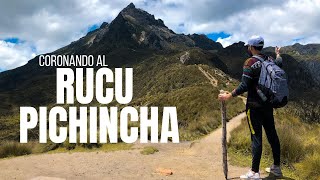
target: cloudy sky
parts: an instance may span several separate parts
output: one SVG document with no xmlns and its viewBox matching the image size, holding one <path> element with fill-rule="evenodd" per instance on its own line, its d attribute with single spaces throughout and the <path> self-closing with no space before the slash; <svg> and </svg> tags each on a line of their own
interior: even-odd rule
<svg viewBox="0 0 320 180">
<path fill-rule="evenodd" d="M 226 46 L 239 41 L 246 41 L 251 35 L 260 35 L 264 37 L 266 46 L 285 45 L 291 45 L 297 42 L 302 44 L 313 43 L 320 43 L 320 0 L 245 0 L 241 1 L 237 0 L 199 0 L 195 1 L 191 0 L 67 0 L 30 0 L 26 1 L 22 0 L 0 0 L 0 71 L 11 69 L 20 66 L 24 64 L 35 55 L 50 52 L 84 36 L 87 32 L 100 26 L 103 21 L 110 22 L 125 7 L 132 1 L 139 8 L 143 9 L 163 20 L 167 26 L 176 32 L 188 34 L 197 33 L 202 33 Z"/>
</svg>

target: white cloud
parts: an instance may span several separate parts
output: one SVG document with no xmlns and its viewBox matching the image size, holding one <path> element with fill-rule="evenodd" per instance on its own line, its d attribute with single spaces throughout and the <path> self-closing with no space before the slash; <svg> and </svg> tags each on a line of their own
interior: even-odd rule
<svg viewBox="0 0 320 180">
<path fill-rule="evenodd" d="M 224 41 L 224 45 L 232 44 L 232 43 L 240 41 L 246 41 L 252 34 L 258 34 L 264 37 L 266 45 L 271 46 L 279 45 L 281 46 L 293 44 L 293 40 L 304 36 L 304 40 L 300 43 L 319 43 L 320 34 L 318 33 L 318 29 L 320 29 L 320 21 L 318 20 L 320 17 L 320 6 L 319 1 L 298 1 L 292 0 L 285 4 L 275 7 L 260 7 L 228 17 L 219 21 L 214 21 L 210 22 L 201 30 L 196 30 L 199 31 L 208 32 L 216 30 L 218 31 L 224 31 L 233 35 Z M 191 32 L 200 27 L 194 22 L 193 25 L 190 29 Z M 315 40 L 317 41 L 310 41 Z"/>
<path fill-rule="evenodd" d="M 235 42 L 241 41 L 245 41 L 254 34 L 258 34 L 264 37 L 266 46 L 279 46 L 290 45 L 296 42 L 294 39 L 301 39 L 297 41 L 304 44 L 309 43 L 319 43 L 320 35 L 318 31 L 320 28 L 320 0 L 299 0 L 277 1 L 263 1 L 249 0 L 244 2 L 215 0 L 216 1 L 203 0 L 199 0 L 195 3 L 191 3 L 187 1 L 182 1 L 164 0 L 164 2 L 158 4 L 158 8 L 163 10 L 149 10 L 157 14 L 157 17 L 161 17 L 168 26 L 174 30 L 178 29 L 185 33 L 203 33 L 207 34 L 213 32 L 224 32 L 232 35 L 230 37 L 217 40 L 225 46 L 229 45 Z M 176 4 L 177 8 L 166 8 L 165 3 L 171 3 Z M 178 28 L 179 23 L 184 23 L 184 29 Z"/>
<path fill-rule="evenodd" d="M 89 0 L 69 0 L 71 1 L 59 0 L 53 1 L 47 0 L 39 1 L 35 0 L 25 1 L 12 0 L 8 1 L 1 0 L 0 13 L 0 40 L 13 37 L 27 43 L 14 45 L 2 42 L 1 46 L 2 50 L 10 50 L 3 55 L 0 55 L 0 69 L 11 69 L 26 63 L 31 58 L 30 53 L 34 53 L 39 54 L 51 52 L 66 45 L 78 39 L 86 34 L 89 27 L 95 24 L 101 24 L 104 20 L 109 22 L 116 17 L 120 10 L 130 3 L 129 1 L 125 1 Z M 32 52 L 31 50 L 34 45 L 36 52 Z"/>
<path fill-rule="evenodd" d="M 218 37 L 217 42 L 221 43 L 223 47 L 225 47 L 231 45 L 234 41 L 235 43 L 234 36 L 230 36 L 226 38 L 219 38 Z"/>
<path fill-rule="evenodd" d="M 7 42 L 0 40 L 0 60 L 1 58 L 0 65 L 0 69 L 2 70 L 6 70 L 14 68 L 20 66 L 24 65 L 27 61 L 36 56 L 35 55 L 35 54 L 30 46 L 30 45 L 23 43 L 14 44 L 9 42 Z"/>
</svg>

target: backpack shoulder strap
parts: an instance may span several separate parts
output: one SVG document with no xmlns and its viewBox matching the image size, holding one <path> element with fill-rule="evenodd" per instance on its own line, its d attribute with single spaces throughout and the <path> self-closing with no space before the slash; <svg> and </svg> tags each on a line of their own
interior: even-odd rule
<svg viewBox="0 0 320 180">
<path fill-rule="evenodd" d="M 265 59 L 257 55 L 256 55 L 252 56 L 252 57 L 257 59 L 262 62 L 265 60 Z"/>
</svg>

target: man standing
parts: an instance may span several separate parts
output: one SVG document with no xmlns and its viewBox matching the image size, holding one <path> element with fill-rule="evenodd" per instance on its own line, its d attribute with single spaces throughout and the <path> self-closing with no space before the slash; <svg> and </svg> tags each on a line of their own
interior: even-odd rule
<svg viewBox="0 0 320 180">
<path fill-rule="evenodd" d="M 268 140 L 271 146 L 274 160 L 274 164 L 267 170 L 276 176 L 283 176 L 280 167 L 280 146 L 279 139 L 275 127 L 273 113 L 273 107 L 268 103 L 264 102 L 257 92 L 257 87 L 261 69 L 261 59 L 265 60 L 269 58 L 262 54 L 261 51 L 264 45 L 264 39 L 260 36 L 254 36 L 249 39 L 247 45 L 248 54 L 251 56 L 244 62 L 243 70 L 242 81 L 239 86 L 230 93 L 220 94 L 218 95 L 219 100 L 225 101 L 231 98 L 231 97 L 235 97 L 246 92 L 248 92 L 246 107 L 247 119 L 249 128 L 251 133 L 252 149 L 252 166 L 248 173 L 244 175 L 240 176 L 240 178 L 249 179 L 259 179 L 260 177 L 259 169 L 262 152 L 262 127 L 264 127 Z M 280 55 L 280 48 L 276 47 L 275 51 L 277 55 L 275 62 L 280 68 L 282 64 L 282 59 Z M 261 58 L 254 57 L 256 56 Z"/>
</svg>

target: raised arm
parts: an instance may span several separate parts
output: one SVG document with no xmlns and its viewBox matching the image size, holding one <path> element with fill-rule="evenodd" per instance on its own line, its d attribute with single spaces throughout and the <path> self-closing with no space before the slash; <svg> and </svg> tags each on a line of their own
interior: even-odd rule
<svg viewBox="0 0 320 180">
<path fill-rule="evenodd" d="M 280 67 L 282 67 L 282 57 L 280 55 L 280 50 L 281 48 L 277 46 L 276 45 L 275 50 L 276 55 L 275 64 L 276 64 Z"/>
</svg>

